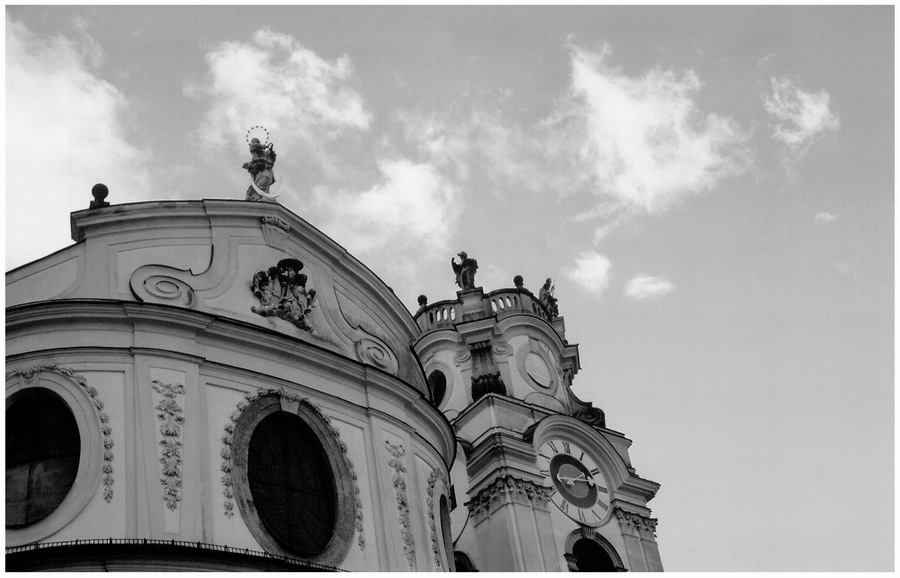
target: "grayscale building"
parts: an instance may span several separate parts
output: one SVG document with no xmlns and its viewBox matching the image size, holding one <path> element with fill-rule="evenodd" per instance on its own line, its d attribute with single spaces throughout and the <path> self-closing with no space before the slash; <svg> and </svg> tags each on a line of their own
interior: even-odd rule
<svg viewBox="0 0 900 578">
<path fill-rule="evenodd" d="M 481 571 L 662 570 L 649 503 L 660 486 L 637 475 L 629 457 L 630 439 L 606 427 L 603 411 L 577 399 L 570 389 L 580 367 L 578 346 L 569 342 L 552 290 L 530 291 L 519 276 L 510 287 L 484 291 L 476 282 L 477 261 L 462 252 L 454 263 L 459 287 L 454 296 L 448 269 L 448 299 L 429 303 L 423 295 L 413 316 L 383 281 L 336 242 L 278 203 L 230 200 L 162 201 L 108 205 L 99 189 L 91 208 L 71 214 L 72 246 L 6 273 L 7 570 L 225 570 Z"/>
</svg>

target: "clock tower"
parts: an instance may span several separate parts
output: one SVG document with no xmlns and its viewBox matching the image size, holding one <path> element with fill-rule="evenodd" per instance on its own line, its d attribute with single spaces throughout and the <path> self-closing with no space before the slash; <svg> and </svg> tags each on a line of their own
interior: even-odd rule
<svg viewBox="0 0 900 578">
<path fill-rule="evenodd" d="M 647 505 L 660 485 L 637 475 L 629 456 L 630 439 L 606 426 L 604 411 L 578 399 L 570 389 L 580 366 L 578 346 L 568 343 L 550 278 L 536 295 L 526 288 L 520 275 L 513 280 L 514 287 L 485 292 L 473 282 L 478 263 L 463 251 L 452 265 L 460 288 L 455 299 L 428 304 L 426 296 L 421 296 L 415 319 L 420 332 L 413 346 L 427 377 L 432 400 L 453 425 L 458 447 L 451 473 L 451 524 L 456 571 L 662 571 L 655 535 L 656 521 Z"/>
</svg>

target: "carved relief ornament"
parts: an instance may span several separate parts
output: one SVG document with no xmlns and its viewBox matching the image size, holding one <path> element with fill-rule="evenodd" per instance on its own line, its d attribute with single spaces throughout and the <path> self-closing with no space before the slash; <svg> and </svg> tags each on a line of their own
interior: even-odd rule
<svg viewBox="0 0 900 578">
<path fill-rule="evenodd" d="M 406 482 L 405 477 L 406 469 L 402 459 L 405 452 L 402 444 L 393 444 L 385 440 L 386 450 L 390 457 L 387 463 L 393 471 L 392 482 L 396 494 L 397 506 L 406 557 L 411 569 L 414 569 L 415 557 L 415 545 L 410 526 L 410 518 Z"/>
<path fill-rule="evenodd" d="M 429 477 L 428 482 L 427 497 L 426 501 L 429 519 L 429 524 L 433 555 L 437 570 L 442 572 L 442 565 L 440 559 L 440 553 L 438 543 L 438 535 L 437 522 L 435 519 L 435 502 L 436 484 L 440 481 L 443 485 L 442 491 L 438 494 L 446 494 L 450 484 L 449 483 L 446 476 L 442 470 L 434 470 Z M 451 551 L 446 554 L 451 557 Z"/>
<path fill-rule="evenodd" d="M 177 396 L 184 396 L 184 384 L 165 384 L 155 379 L 150 383 L 154 390 L 162 396 L 162 400 L 155 407 L 160 424 L 159 430 L 162 436 L 160 444 L 162 476 L 160 480 L 163 488 L 163 496 L 167 506 L 171 511 L 176 509 L 181 498 L 182 476 L 182 447 L 181 436 L 184 420 L 182 407 L 177 403 Z"/>
<path fill-rule="evenodd" d="M 657 519 L 626 511 L 621 508 L 617 507 L 614 512 L 621 525 L 632 529 L 640 534 L 643 534 L 650 538 L 656 537 Z"/>
<path fill-rule="evenodd" d="M 251 290 L 259 300 L 259 306 L 250 307 L 253 312 L 265 317 L 275 316 L 290 322 L 306 332 L 313 329 L 309 322 L 307 316 L 315 305 L 316 293 L 315 289 L 306 289 L 307 275 L 299 272 L 303 269 L 303 263 L 296 259 L 284 259 L 266 270 L 257 272 L 252 279 Z"/>
<path fill-rule="evenodd" d="M 505 476 L 496 479 L 488 486 L 479 492 L 476 497 L 466 504 L 477 523 L 490 515 L 493 510 L 506 504 L 517 503 L 525 504 L 540 509 L 548 509 L 548 504 L 550 500 L 551 489 L 538 485 L 534 483 L 509 476 Z"/>
</svg>

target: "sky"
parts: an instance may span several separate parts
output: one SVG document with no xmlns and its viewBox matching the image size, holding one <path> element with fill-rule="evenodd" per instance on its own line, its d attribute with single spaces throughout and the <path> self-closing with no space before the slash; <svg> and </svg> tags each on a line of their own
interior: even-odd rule
<svg viewBox="0 0 900 578">
<path fill-rule="evenodd" d="M 245 197 L 248 128 L 264 125 L 278 154 L 275 170 L 282 204 L 339 242 L 384 280 L 412 312 L 421 293 L 434 302 L 457 296 L 449 259 L 464 250 L 480 263 L 475 282 L 487 291 L 511 286 L 517 274 L 534 293 L 551 276 L 570 342 L 579 344 L 582 369 L 574 379 L 574 393 L 606 411 L 607 425 L 634 440 L 630 455 L 639 475 L 662 484 L 652 506 L 662 560 L 667 571 L 890 570 L 894 568 L 894 163 L 894 8 L 888 7 L 433 6 L 417 7 L 130 7 L 6 6 L 6 269 L 14 268 L 71 244 L 68 213 L 87 208 L 95 182 L 108 184 L 111 202 Z"/>
</svg>

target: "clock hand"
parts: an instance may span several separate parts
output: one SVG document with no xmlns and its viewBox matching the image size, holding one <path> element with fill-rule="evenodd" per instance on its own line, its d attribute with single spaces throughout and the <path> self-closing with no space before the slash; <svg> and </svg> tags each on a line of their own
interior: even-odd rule
<svg viewBox="0 0 900 578">
<path fill-rule="evenodd" d="M 567 486 L 572 486 L 574 483 L 575 479 L 567 476 L 564 476 L 557 474 L 556 477 L 559 482 L 563 483 Z"/>
<path fill-rule="evenodd" d="M 579 477 L 575 478 L 572 479 L 573 483 L 576 481 L 584 482 L 588 484 L 588 486 L 594 486 L 595 484 L 594 480 L 592 478 L 590 479 L 586 479 L 584 473 L 580 473 Z"/>
</svg>

